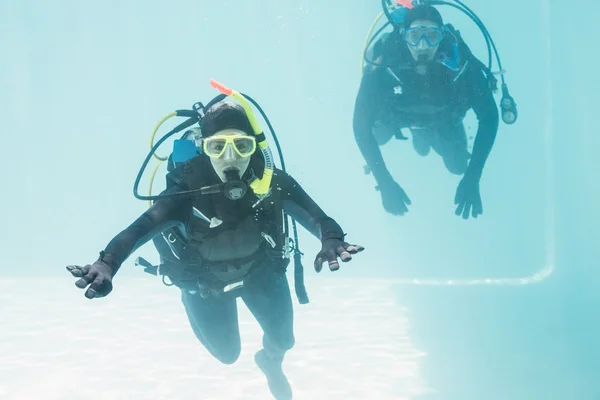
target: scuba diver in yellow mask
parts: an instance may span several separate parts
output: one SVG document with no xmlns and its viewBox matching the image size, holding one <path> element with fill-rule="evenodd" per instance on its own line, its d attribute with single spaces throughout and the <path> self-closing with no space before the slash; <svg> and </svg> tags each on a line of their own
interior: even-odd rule
<svg viewBox="0 0 600 400">
<path fill-rule="evenodd" d="M 226 94 L 217 97 L 206 106 L 198 102 L 194 110 L 180 110 L 172 114 L 190 117 L 189 121 L 180 125 L 155 145 L 146 159 L 136 181 L 134 193 L 138 199 L 155 200 L 150 208 L 130 225 L 111 240 L 94 263 L 83 267 L 71 265 L 66 268 L 78 279 L 75 286 L 85 290 L 85 297 L 92 299 L 106 296 L 111 292 L 113 278 L 125 260 L 144 243 L 152 239 L 162 259 L 158 267 L 139 257 L 136 263 L 145 267 L 147 272 L 167 278 L 180 289 L 183 304 L 193 332 L 206 349 L 222 363 L 233 364 L 239 357 L 241 346 L 236 300 L 240 296 L 263 329 L 263 348 L 256 353 L 255 361 L 267 378 L 269 388 L 276 399 L 292 399 L 292 391 L 282 368 L 284 354 L 294 346 L 292 301 L 286 273 L 291 251 L 296 250 L 287 236 L 287 214 L 299 222 L 322 242 L 322 247 L 314 262 L 314 269 L 319 273 L 326 261 L 331 271 L 339 270 L 340 262 L 347 262 L 364 247 L 345 243 L 345 234 L 337 222 L 327 215 L 290 175 L 274 166 L 268 143 L 253 113 L 246 96 L 227 88 L 213 81 L 213 85 Z M 176 142 L 169 161 L 166 190 L 157 196 L 141 196 L 136 193 L 141 174 L 158 147 L 167 136 L 196 122 L 200 126 L 187 131 L 182 139 Z M 225 96 L 231 96 L 242 104 L 225 101 Z M 304 292 L 301 303 L 308 302 Z"/>
<path fill-rule="evenodd" d="M 421 156 L 427 156 L 432 149 L 441 157 L 448 171 L 462 177 L 455 194 L 456 214 L 466 218 L 479 216 L 483 211 L 479 185 L 484 167 L 494 143 L 498 128 L 499 114 L 493 95 L 497 82 L 491 70 L 491 48 L 495 46 L 483 24 L 471 10 L 458 0 L 434 1 L 382 0 L 383 10 L 389 21 L 367 44 L 364 55 L 367 64 L 362 70 L 363 74 L 355 104 L 353 123 L 355 139 L 367 165 L 365 170 L 373 174 L 380 192 L 384 209 L 393 215 L 402 215 L 407 212 L 411 201 L 405 191 L 394 179 L 386 167 L 380 148 L 392 138 L 407 140 L 401 129 L 410 129 L 414 150 Z M 456 30 L 449 24 L 445 24 L 435 5 L 450 5 L 466 13 L 480 27 L 488 44 L 490 66 L 486 66 L 473 55 Z M 517 116 L 516 106 L 505 85 L 500 60 L 496 53 L 502 79 L 502 98 L 500 105 L 504 122 L 511 125 Z M 469 109 L 474 111 L 479 123 L 471 154 L 468 149 L 468 142 L 463 120 Z M 377 41 L 373 40 L 389 25 L 393 25 L 393 30 Z"/>
</svg>

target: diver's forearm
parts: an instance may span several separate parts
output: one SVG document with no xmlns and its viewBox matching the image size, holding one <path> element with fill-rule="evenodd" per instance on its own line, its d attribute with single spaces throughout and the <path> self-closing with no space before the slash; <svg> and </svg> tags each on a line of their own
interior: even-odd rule
<svg viewBox="0 0 600 400">
<path fill-rule="evenodd" d="M 105 257 L 101 257 L 113 270 L 113 274 L 117 272 L 123 262 L 135 251 L 154 237 L 167 229 L 178 225 L 184 230 L 191 211 L 190 200 L 186 198 L 166 198 L 158 201 L 127 228 L 115 236 L 108 244 L 104 250 Z"/>
<path fill-rule="evenodd" d="M 481 179 L 483 170 L 496 138 L 496 129 L 490 126 L 480 125 L 480 132 L 476 136 L 471 157 L 468 168 L 465 174 L 465 176 L 473 178 L 477 180 Z"/>
<path fill-rule="evenodd" d="M 367 165 L 371 171 L 376 181 L 379 182 L 386 180 L 392 179 L 391 175 L 386 167 L 381 150 L 374 137 L 366 128 L 355 128 L 355 139 L 359 149 Z"/>
<path fill-rule="evenodd" d="M 321 240 L 334 237 L 343 237 L 343 231 L 336 221 L 329 217 L 298 183 L 294 178 L 281 171 L 277 171 L 277 176 L 283 198 L 283 208 L 285 212 L 298 222 L 314 236 Z"/>
<path fill-rule="evenodd" d="M 114 275 L 118 271 L 121 265 L 131 254 L 154 236 L 160 232 L 146 215 L 143 215 L 127 228 L 118 234 L 108 243 L 103 252 L 101 259 L 111 267 Z"/>
<path fill-rule="evenodd" d="M 296 221 L 311 234 L 316 237 L 320 237 L 320 231 L 318 222 L 305 210 L 293 201 L 287 200 L 283 201 L 284 210 L 290 217 Z"/>
<path fill-rule="evenodd" d="M 380 109 L 382 97 L 380 91 L 381 85 L 378 73 L 364 74 L 356 99 L 352 124 L 355 140 L 362 155 L 367 165 L 377 182 L 393 179 L 387 169 L 379 146 L 372 133 L 372 128 Z"/>
<path fill-rule="evenodd" d="M 284 201 L 284 208 L 287 214 L 295 220 L 310 233 L 321 241 L 333 238 L 338 238 L 342 239 L 344 236 L 343 230 L 336 221 L 323 213 L 318 215 L 312 215 L 293 201 Z"/>
<path fill-rule="evenodd" d="M 319 221 L 319 240 L 324 241 L 330 239 L 336 239 L 343 240 L 344 236 L 344 233 L 340 225 L 333 219 L 329 217 L 327 217 Z"/>
<path fill-rule="evenodd" d="M 468 169 L 465 174 L 466 177 L 471 177 L 478 180 L 480 179 L 486 162 L 494 143 L 498 129 L 499 123 L 499 113 L 490 87 L 483 71 L 472 65 L 468 77 L 469 101 L 477 117 L 479 124 Z"/>
</svg>

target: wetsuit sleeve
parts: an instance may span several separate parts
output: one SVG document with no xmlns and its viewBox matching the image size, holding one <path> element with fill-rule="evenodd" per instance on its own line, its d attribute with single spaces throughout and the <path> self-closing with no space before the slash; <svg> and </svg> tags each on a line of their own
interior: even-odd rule
<svg viewBox="0 0 600 400">
<path fill-rule="evenodd" d="M 472 63 L 468 75 L 467 87 L 469 102 L 478 120 L 478 128 L 474 144 L 470 163 L 465 175 L 480 179 L 487 159 L 495 141 L 499 123 L 499 114 L 494 97 L 483 71 Z"/>
<path fill-rule="evenodd" d="M 328 216 L 291 176 L 281 171 L 277 171 L 278 183 L 281 192 L 284 211 L 301 224 L 307 230 L 322 241 L 333 238 L 343 240 L 344 234 L 342 229 L 335 220 Z"/>
<path fill-rule="evenodd" d="M 192 202 L 191 198 L 183 196 L 178 196 L 169 198 L 159 199 L 152 206 L 130 225 L 114 237 L 108 244 L 105 249 L 101 258 L 110 265 L 114 274 L 118 270 L 123 262 L 137 249 L 161 232 L 171 227 L 179 225 L 185 228 L 192 213 Z M 165 193 L 169 193 L 182 190 L 174 186 L 173 188 Z"/>
<path fill-rule="evenodd" d="M 381 150 L 372 133 L 372 128 L 383 99 L 381 92 L 382 82 L 380 70 L 379 70 L 366 71 L 362 77 L 355 104 L 353 119 L 353 127 L 355 140 L 362 155 L 367 165 L 378 183 L 387 180 L 393 179 L 385 164 Z"/>
</svg>

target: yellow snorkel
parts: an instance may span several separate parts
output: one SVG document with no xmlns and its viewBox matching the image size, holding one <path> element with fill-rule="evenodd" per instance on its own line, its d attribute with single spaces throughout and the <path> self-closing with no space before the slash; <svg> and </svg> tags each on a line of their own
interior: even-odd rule
<svg viewBox="0 0 600 400">
<path fill-rule="evenodd" d="M 256 178 L 250 185 L 255 195 L 261 198 L 267 196 L 270 190 L 271 182 L 274 171 L 274 162 L 271 150 L 269 146 L 263 131 L 252 109 L 249 101 L 240 93 L 235 90 L 229 88 L 211 78 L 210 84 L 222 93 L 233 98 L 238 101 L 245 111 L 247 117 L 257 138 L 258 145 L 263 155 L 265 161 L 265 165 L 262 179 Z"/>
</svg>

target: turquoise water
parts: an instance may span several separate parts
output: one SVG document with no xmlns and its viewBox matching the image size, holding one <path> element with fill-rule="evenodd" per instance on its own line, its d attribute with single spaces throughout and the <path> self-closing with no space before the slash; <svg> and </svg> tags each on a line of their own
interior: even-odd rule
<svg viewBox="0 0 600 400">
<path fill-rule="evenodd" d="M 598 79 L 596 46 L 598 6 L 582 2 L 534 1 L 468 1 L 493 35 L 507 73 L 506 78 L 520 111 L 518 123 L 509 126 L 502 123 L 482 180 L 483 216 L 466 222 L 454 215 L 453 197 L 459 179 L 446 173 L 438 156 L 417 157 L 408 142 L 395 141 L 382 148 L 389 168 L 414 202 L 406 216 L 396 218 L 384 212 L 372 177 L 363 173 L 363 162 L 352 134 L 352 114 L 360 77 L 359 64 L 366 34 L 379 9 L 379 2 L 284 2 L 270 0 L 226 3 L 114 1 L 91 3 L 71 1 L 20 1 L 0 3 L 0 40 L 4 62 L 0 63 L 0 117 L 3 123 L 3 182 L 0 268 L 6 277 L 19 276 L 40 280 L 61 277 L 69 281 L 64 264 L 92 262 L 106 243 L 147 207 L 131 195 L 133 180 L 148 149 L 148 137 L 157 120 L 173 110 L 191 107 L 195 101 L 207 102 L 218 93 L 208 84 L 211 77 L 252 96 L 261 104 L 275 127 L 289 171 L 348 234 L 348 240 L 368 248 L 337 274 L 360 282 L 367 277 L 388 280 L 395 290 L 391 300 L 408 309 L 415 343 L 426 353 L 422 375 L 440 399 L 600 399 L 598 379 L 600 320 L 595 311 L 598 300 L 598 209 L 594 201 L 600 196 L 596 156 L 599 123 L 593 117 Z M 486 60 L 486 48 L 480 32 L 468 18 L 454 10 L 442 8 L 445 19 L 459 29 L 477 56 Z M 300 238 L 308 276 L 318 278 L 309 267 L 320 246 L 318 242 L 302 229 Z M 141 275 L 130 261 L 118 274 L 131 278 Z M 134 254 L 157 260 L 156 251 L 148 244 Z M 476 120 L 470 112 L 465 123 L 471 137 L 476 131 Z M 154 190 L 162 188 L 161 168 Z"/>
</svg>

